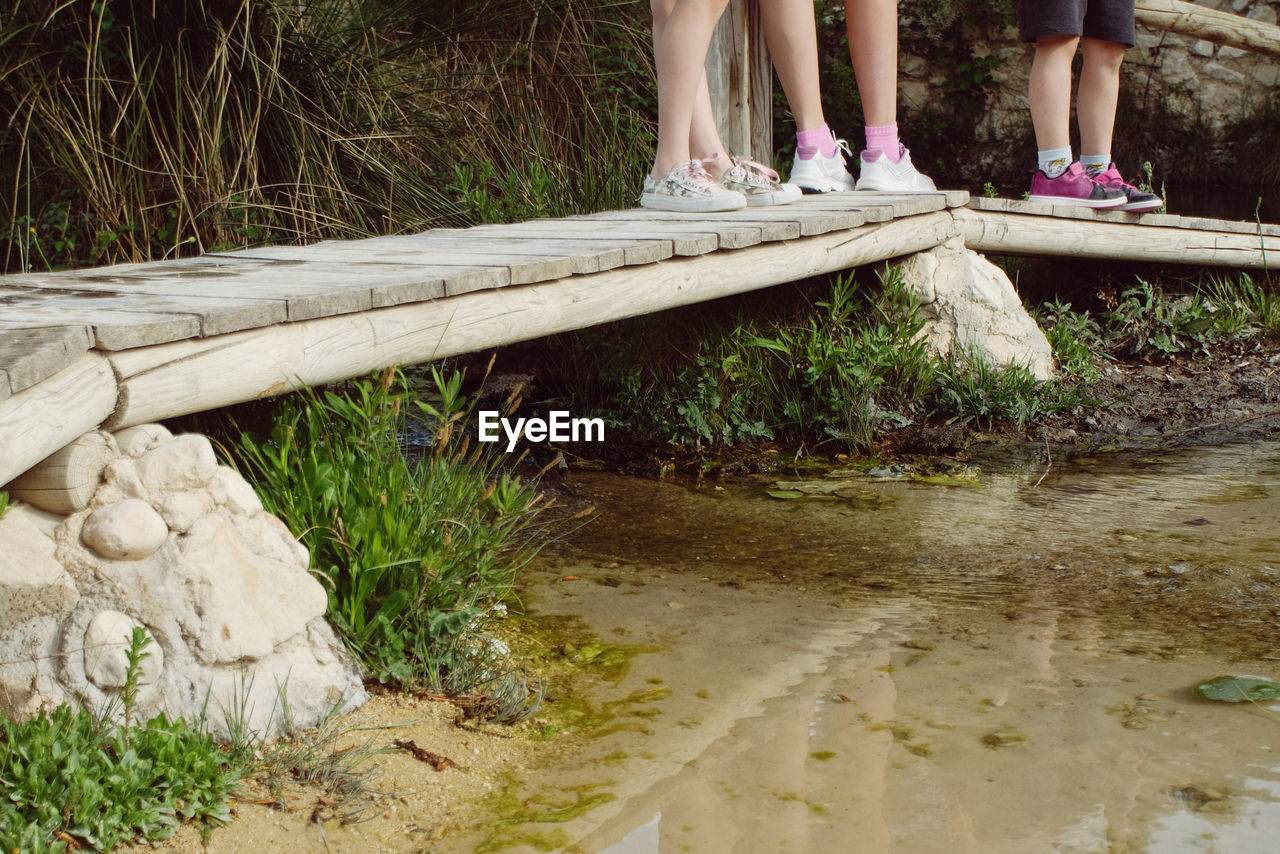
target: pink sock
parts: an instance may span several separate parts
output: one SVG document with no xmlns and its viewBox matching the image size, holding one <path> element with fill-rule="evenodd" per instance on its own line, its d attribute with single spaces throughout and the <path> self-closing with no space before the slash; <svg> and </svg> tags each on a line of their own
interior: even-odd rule
<svg viewBox="0 0 1280 854">
<path fill-rule="evenodd" d="M 901 158 L 901 146 L 898 136 L 898 127 L 896 123 L 886 126 L 865 126 L 865 134 L 868 151 L 878 152 L 883 152 L 891 162 L 897 163 Z"/>
<path fill-rule="evenodd" d="M 801 159 L 811 159 L 820 151 L 824 157 L 833 157 L 837 149 L 834 137 L 828 126 L 824 123 L 821 127 L 797 132 L 797 152 Z"/>
</svg>

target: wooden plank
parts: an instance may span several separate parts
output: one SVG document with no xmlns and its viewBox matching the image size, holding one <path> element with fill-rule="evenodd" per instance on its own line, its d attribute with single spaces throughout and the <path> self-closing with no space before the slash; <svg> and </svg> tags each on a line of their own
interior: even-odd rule
<svg viewBox="0 0 1280 854">
<path fill-rule="evenodd" d="M 122 342 L 158 337 L 170 340 L 197 335 L 212 335 L 267 325 L 288 320 L 288 305 L 282 300 L 260 299 L 232 299 L 188 293 L 173 295 L 149 293 L 134 286 L 58 281 L 36 287 L 0 288 L 0 300 L 6 298 L 5 317 L 37 325 L 56 325 L 60 322 L 91 324 L 103 349 L 117 349 Z"/>
<path fill-rule="evenodd" d="M 114 374 L 106 358 L 90 351 L 70 365 L 36 385 L 15 394 L 0 403 L 0 484 L 5 484 L 87 432 L 94 430 L 112 414 L 117 401 L 118 388 Z"/>
<path fill-rule="evenodd" d="M 596 218 L 611 221 L 646 223 L 687 223 L 699 227 L 715 229 L 722 237 L 722 247 L 736 249 L 757 243 L 793 239 L 801 234 L 798 223 L 778 220 L 768 213 L 760 213 L 761 209 L 746 209 L 728 212 L 707 213 L 682 213 L 635 208 L 627 210 L 604 212 L 592 215 Z M 727 226 L 732 227 L 736 226 L 757 230 L 756 239 L 744 245 L 738 243 L 734 235 L 723 230 Z"/>
<path fill-rule="evenodd" d="M 1265 269 L 1280 268 L 1280 238 L 1276 237 L 1106 222 L 958 209 L 952 213 L 962 227 L 966 245 L 975 250 L 1000 254 L 1060 256 Z"/>
<path fill-rule="evenodd" d="M 313 264 L 327 262 L 343 266 L 358 275 L 358 266 L 408 269 L 415 266 L 437 268 L 466 268 L 469 273 L 479 267 L 488 267 L 501 272 L 490 281 L 503 283 L 495 286 L 501 287 L 511 284 L 525 284 L 555 279 L 574 274 L 574 259 L 562 255 L 550 256 L 513 252 L 491 252 L 453 251 L 443 247 L 435 250 L 425 245 L 400 257 L 403 263 L 389 264 L 384 262 L 390 255 L 387 249 L 368 248 L 363 245 L 385 237 L 366 241 L 328 241 L 301 247 L 278 246 L 247 250 L 253 257 Z M 368 262 L 372 252 L 382 251 L 377 265 Z M 455 292 L 453 284 L 445 277 L 444 282 L 446 294 Z"/>
<path fill-rule="evenodd" d="M 9 304 L 5 306 L 5 321 L 21 327 L 44 327 L 71 323 L 86 325 L 93 338 L 93 347 L 104 350 L 117 350 L 163 343 L 199 336 L 201 332 L 199 318 L 193 314 L 160 314 L 130 309 L 101 310 L 88 307 L 77 301 L 69 304 L 60 298 L 51 298 L 40 304 L 30 303 L 25 305 Z M 0 302 L 3 302 L 6 289 L 0 287 Z"/>
<path fill-rule="evenodd" d="M 216 334 L 287 320 L 307 319 L 368 309 L 372 303 L 368 285 L 360 286 L 368 271 L 352 270 L 342 266 L 320 263 L 303 267 L 299 262 L 250 258 L 201 257 L 177 262 L 164 262 L 154 269 L 144 265 L 130 265 L 124 269 L 114 267 L 74 274 L 77 287 L 148 297 L 147 304 L 174 308 L 167 303 L 157 303 L 154 298 L 178 298 L 195 302 L 212 296 L 224 302 L 200 309 L 203 334 Z M 387 279 L 405 278 L 404 272 L 389 268 L 385 271 Z"/>
<path fill-rule="evenodd" d="M 4 369 L 6 394 L 19 392 L 36 384 L 79 360 L 92 346 L 93 342 L 86 327 L 77 325 L 52 325 L 41 328 L 0 329 L 0 368 Z"/>
<path fill-rule="evenodd" d="M 1141 213 L 1062 206 L 1053 206 L 1021 200 L 976 198 L 970 200 L 968 207 L 975 210 L 1061 217 L 1070 219 L 1142 224 L 1146 226 L 1168 227 L 1202 231 L 1213 231 L 1236 234 L 1280 236 L 1280 225 L 1274 224 L 1225 220 L 1198 216 L 1183 216 L 1157 212 Z"/>
<path fill-rule="evenodd" d="M 595 272 L 623 264 L 623 251 L 588 243 L 573 246 L 562 239 L 546 240 L 501 241 L 481 236 L 447 236 L 428 234 L 355 241 L 327 241 L 300 247 L 270 247 L 254 252 L 259 257 L 287 258 L 310 263 L 322 261 L 350 264 L 378 264 L 445 266 L 462 264 L 500 266 L 525 265 L 529 271 L 522 273 L 514 271 L 510 283 L 523 284 L 580 273 Z"/>
<path fill-rule="evenodd" d="M 640 230 L 623 225 L 584 218 L 569 225 L 563 220 L 535 220 L 522 223 L 481 225 L 474 228 L 477 232 L 505 237 L 537 237 L 565 234 L 570 227 L 575 240 L 613 242 L 622 247 L 639 246 L 655 246 L 658 257 L 652 260 L 663 260 L 674 255 L 695 255 L 713 251 L 718 248 L 718 237 L 712 232 L 691 233 L 676 227 L 648 227 Z M 632 259 L 629 248 L 626 264 L 651 262 Z"/>
<path fill-rule="evenodd" d="M 714 233 L 717 237 L 720 249 L 741 249 L 760 244 L 764 239 L 763 227 L 758 223 L 729 222 L 718 217 L 699 220 L 683 220 L 665 212 L 634 209 L 627 211 L 611 211 L 591 215 L 591 220 L 626 224 L 634 228 L 685 229 L 692 234 Z"/>
<path fill-rule="evenodd" d="M 767 243 L 739 251 L 675 259 L 647 267 L 627 267 L 528 286 L 476 292 L 447 300 L 409 305 L 231 334 L 220 338 L 180 342 L 111 355 L 112 363 L 122 380 L 121 404 L 108 425 L 114 429 L 284 392 L 305 385 L 337 381 L 392 364 L 414 364 L 734 294 L 908 254 L 937 246 L 957 233 L 952 215 L 939 212 L 798 241 Z"/>
<path fill-rule="evenodd" d="M 1153 29 L 1169 31 L 1212 42 L 1280 58 L 1280 27 L 1257 20 L 1179 0 L 1135 0 L 1135 19 L 1140 23 Z"/>
<path fill-rule="evenodd" d="M 884 199 L 913 201 L 929 199 L 939 203 L 935 206 L 930 206 L 926 210 L 934 210 L 944 208 L 961 207 L 967 204 L 971 196 L 966 190 L 939 190 L 931 192 L 911 193 L 900 193 L 862 190 L 851 192 L 819 194 L 804 197 L 807 199 L 830 199 L 841 203 L 847 198 L 849 204 L 856 205 L 879 202 Z M 916 212 L 921 212 L 919 208 L 910 208 Z"/>
</svg>

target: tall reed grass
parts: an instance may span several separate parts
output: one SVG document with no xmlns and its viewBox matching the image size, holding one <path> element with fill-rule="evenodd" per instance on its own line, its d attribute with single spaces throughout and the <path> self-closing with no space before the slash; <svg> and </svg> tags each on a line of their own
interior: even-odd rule
<svg viewBox="0 0 1280 854">
<path fill-rule="evenodd" d="M 646 10 L 624 2 L 465 0 L 427 4 L 405 0 L 182 0 L 161 4 L 139 0 L 0 0 L 0 173 L 0 254 L 5 272 L 154 259 L 261 243 L 406 232 L 487 220 L 582 212 L 628 204 L 651 145 L 652 84 Z"/>
</svg>

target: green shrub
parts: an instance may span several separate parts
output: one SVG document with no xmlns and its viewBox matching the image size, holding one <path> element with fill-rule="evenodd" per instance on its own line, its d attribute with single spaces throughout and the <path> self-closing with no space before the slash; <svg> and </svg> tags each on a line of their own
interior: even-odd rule
<svg viewBox="0 0 1280 854">
<path fill-rule="evenodd" d="M 269 437 L 243 433 L 235 453 L 269 509 L 300 535 L 329 591 L 328 616 L 352 650 L 379 680 L 412 684 L 450 685 L 450 671 L 465 669 L 481 682 L 516 678 L 497 664 L 476 669 L 475 659 L 501 658 L 501 648 L 479 634 L 484 621 L 510 596 L 513 575 L 533 553 L 526 533 L 540 504 L 531 487 L 498 469 L 496 457 L 469 451 L 461 430 L 466 411 L 458 373 L 446 379 L 433 369 L 434 401 L 417 399 L 400 373 L 387 371 L 378 379 L 353 382 L 340 391 L 311 391 L 282 400 Z M 433 436 L 430 447 L 417 454 L 405 445 L 412 417 Z M 484 684 L 464 687 L 489 691 Z"/>
</svg>

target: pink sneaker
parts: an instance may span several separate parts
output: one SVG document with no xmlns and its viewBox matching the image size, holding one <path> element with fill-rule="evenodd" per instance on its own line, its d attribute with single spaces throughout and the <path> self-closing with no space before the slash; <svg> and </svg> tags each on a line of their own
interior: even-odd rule
<svg viewBox="0 0 1280 854">
<path fill-rule="evenodd" d="M 1049 178 L 1042 170 L 1036 170 L 1032 179 L 1029 201 L 1068 206 L 1078 206 L 1098 209 L 1116 208 L 1127 203 L 1128 199 L 1122 190 L 1100 185 L 1086 175 L 1079 161 L 1073 163 L 1057 178 Z"/>
<path fill-rule="evenodd" d="M 1116 210 L 1136 212 L 1149 211 L 1163 207 L 1163 200 L 1157 195 L 1143 191 L 1123 180 L 1116 166 L 1113 162 L 1106 170 L 1094 176 L 1093 180 L 1103 186 L 1119 190 L 1126 195 L 1126 203 L 1116 208 Z"/>
</svg>

